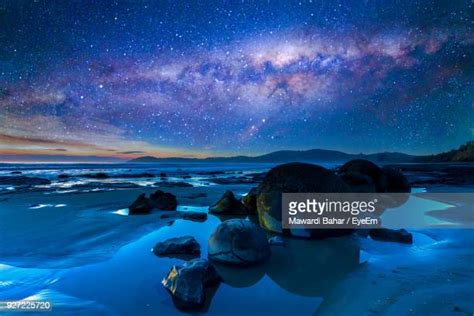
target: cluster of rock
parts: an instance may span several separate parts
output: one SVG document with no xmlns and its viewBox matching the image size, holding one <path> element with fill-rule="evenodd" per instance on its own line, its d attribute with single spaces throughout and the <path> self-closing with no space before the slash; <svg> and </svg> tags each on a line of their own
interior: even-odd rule
<svg viewBox="0 0 474 316">
<path fill-rule="evenodd" d="M 284 231 L 281 226 L 281 197 L 284 192 L 301 193 L 309 192 L 328 193 L 409 193 L 412 189 L 406 177 L 398 170 L 388 167 L 381 168 L 367 160 L 357 159 L 348 162 L 341 167 L 336 172 L 317 165 L 305 163 L 290 163 L 277 166 L 270 170 L 265 176 L 259 186 L 253 188 L 240 200 L 236 199 L 232 192 L 227 191 L 217 203 L 209 208 L 210 213 L 232 215 L 257 214 L 260 225 L 265 229 L 275 233 L 293 235 L 292 231 Z M 351 234 L 354 230 L 348 229 L 319 229 L 317 230 L 308 230 L 303 233 L 299 232 L 297 234 L 312 238 L 321 238 L 334 237 Z M 388 207 L 395 207 L 404 203 L 409 195 L 399 194 L 397 195 L 388 195 L 380 204 L 379 212 Z"/>
<path fill-rule="evenodd" d="M 188 261 L 181 266 L 173 266 L 162 282 L 171 295 L 176 307 L 186 310 L 200 310 L 210 298 L 206 295 L 208 287 L 217 286 L 221 279 L 213 263 L 240 267 L 244 267 L 260 263 L 268 259 L 271 255 L 270 244 L 263 229 L 251 222 L 241 219 L 232 219 L 220 223 L 208 240 L 208 260 L 201 258 Z M 176 257 L 183 255 L 189 255 L 200 256 L 200 246 L 194 238 L 189 236 L 175 238 L 157 243 L 153 250 L 156 255 Z M 277 244 L 281 245 L 282 241 L 275 240 Z"/>
<path fill-rule="evenodd" d="M 176 306 L 182 309 L 201 309 L 206 299 L 206 289 L 220 283 L 220 278 L 213 264 L 222 264 L 230 266 L 245 267 L 261 263 L 271 257 L 271 246 L 285 247 L 285 243 L 281 235 L 292 235 L 292 232 L 284 231 L 281 226 L 281 196 L 283 192 L 302 193 L 310 192 L 327 193 L 347 193 L 352 192 L 375 193 L 409 193 L 411 188 L 406 178 L 399 171 L 387 167 L 381 168 L 371 162 L 363 160 L 354 160 L 345 164 L 336 172 L 316 165 L 303 163 L 293 163 L 276 166 L 267 173 L 258 187 L 254 188 L 239 201 L 231 191 L 226 191 L 220 199 L 209 208 L 209 213 L 228 215 L 258 215 L 259 226 L 248 220 L 238 219 L 230 219 L 219 224 L 208 240 L 208 260 L 201 258 L 185 262 L 182 266 L 173 266 L 162 283 L 169 291 Z M 194 238 L 187 236 L 179 238 L 174 238 L 157 244 L 153 250 L 154 254 L 167 256 L 185 254 L 200 255 L 200 246 Z M 382 228 L 369 230 L 368 234 L 372 239 L 405 243 L 412 243 L 412 235 L 404 229 L 396 230 Z M 349 229 L 319 229 L 309 231 L 307 237 L 314 238 L 325 238 L 351 234 L 353 231 Z M 276 233 L 274 237 L 267 239 L 267 232 Z"/>
<path fill-rule="evenodd" d="M 158 190 L 148 197 L 144 194 L 139 195 L 137 199 L 128 207 L 130 215 L 144 214 L 148 214 L 154 209 L 162 210 L 167 211 L 176 210 L 177 206 L 177 201 L 176 196 L 170 193 Z"/>
<path fill-rule="evenodd" d="M 2 176 L 4 177 L 0 177 L 0 185 L 4 185 L 23 186 L 46 185 L 51 184 L 51 181 L 47 179 L 35 177 L 21 176 Z M 16 173 L 11 173 L 14 174 L 18 174 Z"/>
<path fill-rule="evenodd" d="M 404 175 L 397 170 L 387 167 L 381 168 L 369 161 L 358 159 L 347 162 L 336 172 L 316 165 L 304 163 L 292 163 L 280 165 L 270 170 L 259 186 L 251 190 L 244 199 L 249 208 L 256 208 L 260 225 L 267 230 L 277 233 L 292 235 L 292 231 L 284 231 L 281 226 L 281 196 L 283 192 L 302 193 L 308 192 L 329 193 L 348 193 L 352 192 L 373 193 L 409 193 L 411 189 L 410 185 Z M 312 238 L 324 238 L 352 234 L 352 229 L 319 229 L 306 231 L 304 236 Z M 385 207 L 394 207 L 404 203 L 407 196 L 401 195 L 405 198 L 399 202 L 387 198 Z"/>
</svg>

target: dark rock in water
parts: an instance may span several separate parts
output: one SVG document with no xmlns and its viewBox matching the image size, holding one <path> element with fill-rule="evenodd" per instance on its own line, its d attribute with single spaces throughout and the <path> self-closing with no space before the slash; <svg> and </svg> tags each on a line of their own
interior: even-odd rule
<svg viewBox="0 0 474 316">
<path fill-rule="evenodd" d="M 243 204 L 246 208 L 249 214 L 256 214 L 257 212 L 257 191 L 258 193 L 257 187 L 253 187 L 242 199 L 242 202 Z"/>
<path fill-rule="evenodd" d="M 223 171 L 201 171 L 203 172 L 198 172 L 195 174 L 202 175 L 212 175 L 225 174 L 225 172 Z"/>
<path fill-rule="evenodd" d="M 412 244 L 413 243 L 413 239 L 412 234 L 408 232 L 404 229 L 395 230 L 383 228 L 380 228 L 376 229 L 371 229 L 369 232 L 370 237 L 375 240 L 386 241 L 397 242 L 401 243 Z"/>
<path fill-rule="evenodd" d="M 150 173 L 142 173 L 136 174 L 130 173 L 132 174 L 121 174 L 113 175 L 114 178 L 154 178 L 155 176 L 154 174 Z"/>
<path fill-rule="evenodd" d="M 198 258 L 186 262 L 181 266 L 173 266 L 169 272 L 166 278 L 163 279 L 162 284 L 168 290 L 172 297 L 174 303 L 177 308 L 185 310 L 198 310 L 202 308 L 206 300 L 206 288 L 212 287 L 220 282 L 220 278 L 215 269 L 206 259 Z"/>
<path fill-rule="evenodd" d="M 375 186 L 375 191 L 371 192 L 385 192 L 385 180 L 384 175 L 382 169 L 372 162 L 367 160 L 361 159 L 356 159 L 348 162 L 339 168 L 339 172 L 342 178 L 346 178 L 350 182 L 348 183 L 351 187 L 352 191 L 357 192 L 369 192 L 362 189 L 367 188 L 367 184 L 363 182 L 361 184 L 360 181 L 361 181 L 360 174 L 370 178 Z M 356 176 L 360 180 L 354 181 Z M 358 188 L 360 185 L 362 188 Z M 351 182 L 353 183 L 351 186 Z"/>
<path fill-rule="evenodd" d="M 223 177 L 225 178 L 221 178 L 205 179 L 205 180 L 210 182 L 223 185 L 238 184 L 252 184 L 258 182 L 251 178 L 245 177 Z"/>
<path fill-rule="evenodd" d="M 252 178 L 252 180 L 256 181 L 254 182 L 259 182 L 263 181 L 264 177 L 265 179 L 266 173 L 267 172 L 263 172 L 261 173 L 253 173 L 247 174 L 247 176 Z"/>
<path fill-rule="evenodd" d="M 87 183 L 82 183 L 73 185 L 69 188 L 74 189 L 92 190 L 95 189 L 123 189 L 140 188 L 139 184 L 124 182 L 126 183 L 118 183 L 98 182 L 85 182 Z"/>
<path fill-rule="evenodd" d="M 185 211 L 187 212 L 183 212 L 183 219 L 194 221 L 205 221 L 207 218 L 207 213 L 201 212 Z"/>
<path fill-rule="evenodd" d="M 353 192 L 360 192 L 393 193 L 407 193 L 411 192 L 411 187 L 406 177 L 398 170 L 388 167 L 379 168 L 378 166 L 368 160 L 356 159 L 348 162 L 338 169 L 339 170 L 341 177 L 351 188 Z"/>
<path fill-rule="evenodd" d="M 342 174 L 341 175 L 342 180 L 350 187 L 352 192 L 361 193 L 372 193 L 376 191 L 376 187 L 375 183 L 372 178 L 366 175 L 359 172 L 354 171 L 350 171 Z"/>
<path fill-rule="evenodd" d="M 20 176 L 2 176 L 4 177 L 0 177 L 0 185 L 12 185 L 25 186 L 42 185 L 46 185 L 51 184 L 51 181 L 47 179 L 34 177 Z"/>
<path fill-rule="evenodd" d="M 58 179 L 64 179 L 69 178 L 69 175 L 65 174 L 59 174 L 58 177 Z"/>
<path fill-rule="evenodd" d="M 355 235 L 360 237 L 367 238 L 369 235 L 370 229 L 366 228 L 360 228 L 355 230 Z"/>
<path fill-rule="evenodd" d="M 303 163 L 290 163 L 277 166 L 273 168 L 268 172 L 263 181 L 258 187 L 257 208 L 260 223 L 263 228 L 278 233 L 282 233 L 281 221 L 282 221 L 281 211 L 282 207 L 282 193 L 311 193 L 315 192 L 324 193 L 339 193 L 350 192 L 350 188 L 333 172 L 318 165 Z M 346 235 L 351 233 L 351 230 L 337 229 L 317 229 L 304 232 L 315 238 L 333 237 L 335 235 Z"/>
<path fill-rule="evenodd" d="M 240 200 L 236 199 L 232 191 L 226 191 L 223 195 L 220 200 L 210 207 L 209 208 L 209 212 L 215 214 L 246 214 L 247 210 Z"/>
<path fill-rule="evenodd" d="M 246 220 L 238 219 L 232 219 L 223 222 L 218 226 L 212 234 L 208 242 L 208 256 L 211 260 L 225 264 L 240 266 L 247 266 L 259 263 L 269 258 L 271 254 L 271 252 L 265 232 L 258 226 Z"/>
<path fill-rule="evenodd" d="M 20 171 L 14 171 L 10 172 L 10 174 L 22 174 L 22 172 Z"/>
<path fill-rule="evenodd" d="M 109 178 L 109 175 L 105 174 L 107 173 L 100 172 L 98 173 L 89 174 L 85 174 L 82 176 L 88 178 L 101 179 L 105 179 Z"/>
<path fill-rule="evenodd" d="M 185 182 L 175 182 L 163 181 L 161 182 L 156 182 L 155 185 L 166 187 L 193 187 L 193 185 L 189 183 Z"/>
<path fill-rule="evenodd" d="M 157 191 L 151 194 L 149 200 L 151 201 L 151 205 L 156 208 L 160 210 L 176 210 L 177 204 L 177 200 L 175 196 L 173 194 L 159 190 L 157 190 Z"/>
<path fill-rule="evenodd" d="M 201 252 L 199 244 L 194 237 L 190 236 L 185 236 L 183 237 L 172 238 L 162 242 L 158 242 L 153 249 L 153 253 L 158 256 L 186 255 L 199 256 Z"/>
<path fill-rule="evenodd" d="M 153 207 L 148 198 L 146 198 L 145 194 L 142 194 L 138 196 L 138 198 L 128 207 L 129 209 L 129 215 L 139 215 L 146 214 L 150 213 L 153 208 Z"/>
<path fill-rule="evenodd" d="M 393 168 L 389 167 L 383 167 L 382 170 L 385 177 L 386 185 L 385 192 L 396 193 L 411 193 L 411 186 L 406 177 L 399 171 Z"/>
<path fill-rule="evenodd" d="M 406 177 L 400 171 L 387 167 L 381 168 L 369 161 L 360 159 L 356 159 L 348 162 L 339 169 L 341 178 L 350 186 L 352 192 L 361 193 L 410 193 L 411 187 Z M 386 194 L 377 196 L 379 201 L 376 212 L 380 215 L 386 208 L 394 208 L 399 206 L 406 202 L 409 196 L 404 194 Z"/>
<path fill-rule="evenodd" d="M 392 168 L 403 171 L 403 174 L 407 176 L 409 183 L 413 186 L 424 187 L 437 186 L 441 184 L 445 185 L 461 187 L 466 186 L 471 187 L 474 182 L 474 164 L 462 164 L 456 163 L 454 164 L 414 164 L 392 165 Z"/>
<path fill-rule="evenodd" d="M 163 172 L 161 174 L 160 172 L 160 177 L 163 178 L 167 178 L 167 174 Z"/>
<path fill-rule="evenodd" d="M 100 179 L 119 178 L 153 178 L 156 176 L 155 175 L 151 173 L 134 173 L 112 174 L 107 174 L 103 172 L 102 172 L 97 173 L 77 174 L 75 174 L 71 176 L 78 177 L 82 177 L 96 179 Z M 65 178 L 69 176 L 65 175 L 62 174 L 57 177 L 60 178 Z"/>
<path fill-rule="evenodd" d="M 145 194 L 141 194 L 129 207 L 129 215 L 142 214 L 147 214 L 151 212 L 154 208 L 167 211 L 172 210 L 176 210 L 177 204 L 176 198 L 173 194 L 157 190 L 156 192 L 151 194 L 149 198 L 146 197 Z"/>
<path fill-rule="evenodd" d="M 275 236 L 271 238 L 268 241 L 270 245 L 275 246 L 284 246 L 284 242 L 281 236 Z"/>
</svg>

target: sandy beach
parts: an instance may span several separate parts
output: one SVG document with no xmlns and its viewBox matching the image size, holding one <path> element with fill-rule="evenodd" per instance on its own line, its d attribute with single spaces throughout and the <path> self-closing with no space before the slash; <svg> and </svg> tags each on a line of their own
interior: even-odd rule
<svg viewBox="0 0 474 316">
<path fill-rule="evenodd" d="M 24 190 L 4 190 L 0 196 L 1 231 L 0 248 L 0 300 L 34 298 L 53 301 L 53 313 L 73 315 L 85 311 L 91 315 L 120 315 L 133 313 L 138 310 L 144 315 L 163 313 L 167 315 L 181 315 L 160 283 L 172 264 L 180 264 L 182 260 L 174 258 L 158 258 L 150 251 L 159 240 L 186 235 L 194 236 L 202 247 L 201 258 L 207 255 L 207 241 L 214 228 L 228 217 L 209 214 L 206 221 L 193 221 L 182 217 L 188 212 L 207 212 L 210 205 L 217 201 L 226 190 L 230 190 L 240 197 L 246 194 L 258 181 L 246 179 L 257 172 L 253 170 L 229 170 L 211 175 L 198 175 L 198 171 L 180 171 L 180 177 L 169 176 L 165 179 L 102 180 L 103 183 L 115 183 L 106 189 L 96 184 L 102 181 L 96 179 L 74 190 L 57 184 L 55 179 L 50 185 Z M 272 259 L 256 267 L 237 269 L 216 265 L 223 281 L 211 297 L 205 312 L 210 315 L 256 315 L 264 313 L 275 315 L 339 315 L 346 314 L 369 315 L 467 315 L 473 313 L 474 243 L 474 230 L 447 228 L 412 230 L 414 242 L 410 245 L 379 241 L 357 236 L 312 240 L 284 237 L 285 247 L 272 246 Z M 147 215 L 127 215 L 127 207 L 141 193 L 149 194 L 159 188 L 175 195 L 178 201 L 178 211 L 155 211 Z M 439 201 L 446 209 L 422 210 L 426 216 L 444 222 L 466 221 L 473 212 L 460 204 L 452 210 L 453 201 Z M 136 180 L 142 185 L 132 188 L 124 188 L 117 184 Z M 193 187 L 177 187 L 169 182 L 184 182 L 195 183 Z M 430 191 L 429 187 L 419 187 L 419 191 Z M 248 217 L 252 222 L 259 219 Z"/>
</svg>

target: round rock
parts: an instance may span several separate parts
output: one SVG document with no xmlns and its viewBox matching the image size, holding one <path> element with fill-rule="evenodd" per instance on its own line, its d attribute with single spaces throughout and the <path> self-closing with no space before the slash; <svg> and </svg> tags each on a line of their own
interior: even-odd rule
<svg viewBox="0 0 474 316">
<path fill-rule="evenodd" d="M 411 193 L 411 186 L 408 180 L 400 171 L 390 167 L 383 167 L 382 170 L 384 175 L 386 179 L 386 192 L 395 193 Z"/>
<path fill-rule="evenodd" d="M 341 175 L 345 180 L 349 180 L 348 183 L 350 185 L 353 192 L 367 192 L 367 190 L 360 188 L 366 188 L 369 183 L 360 183 L 360 181 L 353 181 L 356 174 L 360 180 L 360 176 L 365 176 L 370 178 L 375 186 L 375 192 L 385 192 L 386 188 L 386 182 L 384 174 L 381 168 L 380 169 L 377 165 L 370 161 L 362 159 L 356 159 L 349 161 L 339 168 Z"/>
<path fill-rule="evenodd" d="M 256 264 L 269 258 L 271 252 L 265 232 L 260 227 L 249 221 L 240 219 L 233 219 L 222 222 L 212 234 L 208 242 L 208 255 L 209 259 L 220 263 L 241 266 L 247 266 Z"/>
</svg>

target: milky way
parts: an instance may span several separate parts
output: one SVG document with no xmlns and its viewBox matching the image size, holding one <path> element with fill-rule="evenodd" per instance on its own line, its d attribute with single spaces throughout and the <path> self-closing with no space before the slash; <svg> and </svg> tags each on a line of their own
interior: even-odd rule
<svg viewBox="0 0 474 316">
<path fill-rule="evenodd" d="M 474 126 L 473 84 L 473 60 L 472 5 L 469 0 L 448 3 L 403 1 L 389 3 L 356 1 L 264 2 L 182 2 L 107 2 L 11 1 L 1 6 L 0 113 L 0 153 L 5 161 L 19 155 L 92 156 L 130 158 L 143 155 L 168 156 L 207 156 L 245 154 L 251 155 L 283 149 L 327 148 L 353 152 L 398 151 L 413 153 L 428 153 L 449 149 L 473 138 Z"/>
</svg>

